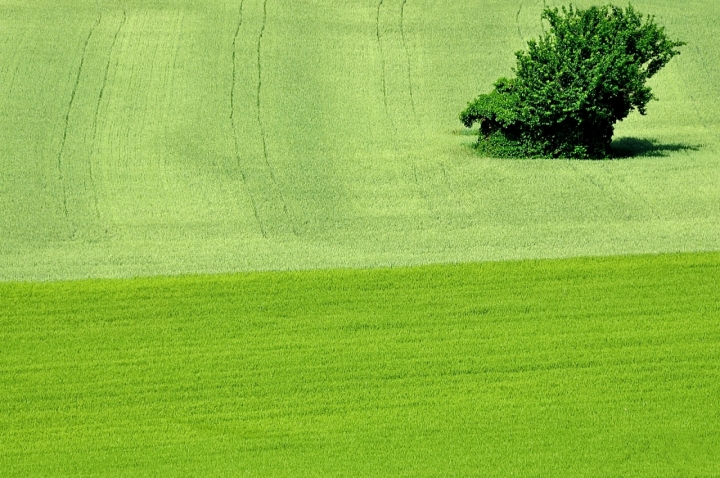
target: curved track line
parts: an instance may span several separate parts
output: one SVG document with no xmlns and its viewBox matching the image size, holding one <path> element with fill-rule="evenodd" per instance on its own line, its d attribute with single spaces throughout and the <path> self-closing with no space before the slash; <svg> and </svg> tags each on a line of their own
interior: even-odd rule
<svg viewBox="0 0 720 478">
<path fill-rule="evenodd" d="M 232 50 L 232 82 L 230 94 L 230 117 L 233 127 L 233 131 L 235 131 L 234 108 L 234 104 L 237 70 L 236 60 L 237 52 L 237 42 L 243 21 L 243 6 L 244 0 L 241 0 L 239 10 L 239 20 L 233 37 Z M 237 135 L 236 137 L 236 148 L 237 146 Z"/>
<path fill-rule="evenodd" d="M 237 43 L 243 22 L 243 10 L 244 0 L 241 0 L 239 10 L 239 20 L 234 34 L 232 48 L 232 82 L 230 96 L 230 114 L 231 126 L 233 131 L 236 162 L 238 167 L 247 193 L 250 199 L 255 219 L 258 224 L 262 237 L 267 239 L 268 235 L 260 219 L 256 202 L 250 190 L 247 179 L 247 175 L 242 165 L 240 157 L 239 137 L 237 131 L 235 116 L 235 94 L 237 78 Z"/>
<path fill-rule="evenodd" d="M 123 18 L 114 35 L 108 55 L 108 59 L 104 70 L 104 74 L 96 106 L 94 121 L 94 130 L 93 137 L 94 139 L 97 129 L 98 118 L 101 101 L 103 97 L 109 74 L 112 54 L 116 45 L 120 33 L 127 20 L 127 15 L 125 11 L 123 11 Z"/>
<path fill-rule="evenodd" d="M 57 157 L 57 164 L 59 179 L 62 186 L 62 195 L 63 209 L 65 217 L 71 224 L 75 232 L 75 226 L 69 218 L 67 202 L 67 187 L 62 169 L 63 169 L 62 158 L 66 143 L 69 124 L 69 118 L 82 73 L 83 66 L 85 62 L 88 45 L 90 40 L 101 21 L 103 13 L 99 12 L 98 17 L 87 36 L 84 43 L 80 61 L 65 116 L 63 135 L 59 151 Z"/>
<path fill-rule="evenodd" d="M 237 70 L 236 60 L 237 52 L 237 42 L 243 22 L 243 8 L 244 0 L 241 0 L 239 8 L 239 20 L 233 37 L 232 50 L 232 82 L 230 96 L 230 117 L 234 133 L 235 131 L 235 123 L 234 112 L 235 94 Z M 237 135 L 235 133 L 236 147 L 236 154 L 237 152 Z"/>
<path fill-rule="evenodd" d="M 404 23 L 404 11 L 407 0 L 403 0 L 400 9 L 400 28 L 402 41 L 407 63 L 407 73 L 408 85 L 412 111 L 416 122 L 418 121 L 414 97 L 411 67 L 411 61 L 409 49 L 407 45 Z"/>
<path fill-rule="evenodd" d="M 522 10 L 522 3 L 519 3 L 519 7 L 517 12 L 515 16 L 515 21 L 517 29 L 518 34 L 521 40 L 524 41 L 524 37 L 520 27 L 519 18 L 520 14 Z"/>
<path fill-rule="evenodd" d="M 107 62 L 105 66 L 103 78 L 96 105 L 93 125 L 92 146 L 91 157 L 89 161 L 89 174 L 94 190 L 94 204 L 96 217 L 100 218 L 99 203 L 94 175 L 94 171 L 92 165 L 92 153 L 94 151 L 97 134 L 100 107 L 104 94 L 107 83 L 113 51 L 114 51 L 120 33 L 127 20 L 127 13 L 123 9 L 123 18 L 114 34 L 108 55 Z"/>
<path fill-rule="evenodd" d="M 262 143 L 264 160 L 269 173 L 274 184 L 278 191 L 278 194 L 282 202 L 283 208 L 286 218 L 292 227 L 293 232 L 295 236 L 299 236 L 299 232 L 296 227 L 294 221 L 291 219 L 287 201 L 283 194 L 277 179 L 273 168 L 269 160 L 265 128 L 262 119 L 262 103 L 261 99 L 262 87 L 262 42 L 267 23 L 267 6 L 268 0 L 263 0 L 263 11 L 262 22 L 257 43 L 257 68 L 258 74 L 256 102 L 257 110 L 257 121 L 259 128 Z"/>
<path fill-rule="evenodd" d="M 272 168 L 269 163 L 267 149 L 266 136 L 263 121 L 262 123 L 261 112 L 262 108 L 261 101 L 262 79 L 262 65 L 261 58 L 262 40 L 263 38 L 267 20 L 267 0 L 263 0 L 263 13 L 262 22 L 257 42 L 257 69 L 258 73 L 257 82 L 256 104 L 257 108 L 257 121 L 259 128 L 262 142 L 264 158 L 273 181 L 277 182 Z"/>
<path fill-rule="evenodd" d="M 381 69 L 382 92 L 383 96 L 383 101 L 386 115 L 396 133 L 397 133 L 397 128 L 391 115 L 390 115 L 387 96 L 386 73 L 386 67 L 380 32 L 380 12 L 384 2 L 384 0 L 380 0 L 377 5 L 376 18 L 376 37 L 380 55 Z"/>
</svg>

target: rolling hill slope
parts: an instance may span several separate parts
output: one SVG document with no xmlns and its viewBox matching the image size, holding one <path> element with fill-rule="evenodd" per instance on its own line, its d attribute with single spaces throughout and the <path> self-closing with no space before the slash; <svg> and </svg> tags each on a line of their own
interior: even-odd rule
<svg viewBox="0 0 720 478">
<path fill-rule="evenodd" d="M 672 36 L 688 41 L 688 46 L 653 82 L 659 101 L 650 106 L 647 118 L 632 117 L 616 131 L 621 144 L 642 156 L 609 162 L 547 161 L 504 161 L 476 157 L 469 147 L 474 137 L 463 130 L 456 115 L 477 93 L 487 91 L 498 76 L 510 73 L 514 52 L 539 33 L 542 2 L 393 0 L 315 1 L 34 1 L 1 0 L 0 13 L 0 280 L 29 280 L 326 267 L 355 267 L 589 255 L 720 249 L 720 158 L 718 154 L 720 49 L 716 48 L 718 5 L 714 2 L 637 1 L 636 8 L 656 15 Z"/>
</svg>

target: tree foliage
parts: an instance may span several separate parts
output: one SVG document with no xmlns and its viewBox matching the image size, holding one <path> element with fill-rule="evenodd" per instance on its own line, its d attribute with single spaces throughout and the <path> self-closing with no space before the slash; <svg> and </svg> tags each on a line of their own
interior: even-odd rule
<svg viewBox="0 0 720 478">
<path fill-rule="evenodd" d="M 644 115 L 648 104 L 654 97 L 646 82 L 680 52 L 676 49 L 685 43 L 668 39 L 663 27 L 656 25 L 653 17 L 640 15 L 632 6 L 622 8 L 610 5 L 582 10 L 572 6 L 545 9 L 541 17 L 549 23 L 549 29 L 537 40 L 528 41 L 528 50 L 517 52 L 516 78 L 497 80 L 491 93 L 480 95 L 459 115 L 466 127 L 480 123 L 479 149 L 488 154 L 503 157 L 552 157 L 603 158 L 609 155 L 615 123 L 627 117 L 635 109 Z"/>
</svg>

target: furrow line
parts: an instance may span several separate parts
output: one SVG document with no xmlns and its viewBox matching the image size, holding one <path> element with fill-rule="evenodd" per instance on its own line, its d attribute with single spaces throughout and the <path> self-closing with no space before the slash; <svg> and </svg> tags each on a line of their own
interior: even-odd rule
<svg viewBox="0 0 720 478">
<path fill-rule="evenodd" d="M 268 235 L 260 219 L 256 201 L 249 187 L 246 173 L 242 165 L 240 155 L 239 136 L 237 130 L 235 115 L 235 92 L 237 80 L 237 43 L 243 22 L 243 12 L 244 0 L 241 0 L 239 10 L 239 20 L 234 34 L 232 48 L 232 82 L 230 96 L 230 117 L 234 140 L 234 148 L 237 166 L 238 166 L 242 180 L 250 200 L 253 209 L 253 213 L 263 238 L 267 239 Z"/>
<path fill-rule="evenodd" d="M 241 0 L 239 10 L 239 20 L 234 34 L 232 46 L 232 82 L 230 94 L 230 117 L 236 142 L 236 156 L 239 161 L 237 138 L 235 127 L 234 109 L 237 68 L 236 62 L 237 48 L 237 42 L 240 32 L 243 20 L 243 6 L 244 0 Z"/>
<path fill-rule="evenodd" d="M 524 41 L 524 37 L 521 30 L 520 26 L 519 17 L 521 13 L 522 9 L 522 3 L 519 3 L 519 7 L 517 12 L 515 16 L 515 21 L 517 29 L 518 34 L 521 41 Z"/>
<path fill-rule="evenodd" d="M 121 30 L 125 24 L 127 19 L 127 15 L 125 11 L 123 11 L 123 18 L 114 35 L 108 54 L 108 59 L 104 70 L 104 74 L 96 106 L 94 121 L 94 127 L 93 138 L 94 140 L 97 130 L 98 119 L 101 102 L 103 98 L 108 78 L 112 56 L 114 50 Z"/>
<path fill-rule="evenodd" d="M 108 54 L 107 62 L 105 66 L 103 78 L 96 105 L 93 125 L 92 146 L 91 154 L 95 149 L 95 145 L 97 137 L 97 132 L 100 108 L 106 87 L 109 74 L 112 57 L 120 32 L 127 21 L 127 16 L 126 11 L 123 11 L 123 17 L 114 35 Z M 94 172 L 92 165 L 92 153 L 89 162 L 89 171 L 90 179 L 94 189 L 94 204 L 96 217 L 100 217 L 97 189 L 95 181 Z"/>
<path fill-rule="evenodd" d="M 411 103 L 411 108 L 416 122 L 418 121 L 414 97 L 411 67 L 411 61 L 409 49 L 407 45 L 404 23 L 404 11 L 407 0 L 403 0 L 400 9 L 400 28 L 402 41 L 407 63 L 407 75 L 409 92 Z"/>
<path fill-rule="evenodd" d="M 268 156 L 265 130 L 261 115 L 262 107 L 261 101 L 262 79 L 262 64 L 261 60 L 262 42 L 266 26 L 267 14 L 267 0 L 263 0 L 263 13 L 262 22 L 257 43 L 257 69 L 258 73 L 256 101 L 257 119 L 261 137 L 263 149 L 264 158 L 273 181 L 276 182 L 276 179 L 273 170 L 270 166 Z"/>
<path fill-rule="evenodd" d="M 267 0 L 263 0 L 263 11 L 262 22 L 257 43 L 257 68 L 258 74 L 256 103 L 257 105 L 257 118 L 261 139 L 265 163 L 274 185 L 277 189 L 280 198 L 283 205 L 283 210 L 288 221 L 291 225 L 295 236 L 299 236 L 299 232 L 296 227 L 294 221 L 291 220 L 287 201 L 283 194 L 273 168 L 269 160 L 265 128 L 262 119 L 262 103 L 261 99 L 262 85 L 262 42 L 267 23 Z"/>
<path fill-rule="evenodd" d="M 67 187 L 62 169 L 63 169 L 62 158 L 65 148 L 69 124 L 69 118 L 82 73 L 83 66 L 85 62 L 88 47 L 90 40 L 101 21 L 103 13 L 99 12 L 96 22 L 90 30 L 85 40 L 82 51 L 80 61 L 65 116 L 63 134 L 57 158 L 57 166 L 59 179 L 62 187 L 62 199 L 65 218 L 69 220 L 69 215 L 67 203 Z"/>
<path fill-rule="evenodd" d="M 380 55 L 381 69 L 381 76 L 383 100 L 385 111 L 388 118 L 394 130 L 397 131 L 397 129 L 391 115 L 390 115 L 387 96 L 386 73 L 386 67 L 380 32 L 380 12 L 384 2 L 384 0 L 380 0 L 377 5 L 376 20 L 376 37 Z"/>
</svg>

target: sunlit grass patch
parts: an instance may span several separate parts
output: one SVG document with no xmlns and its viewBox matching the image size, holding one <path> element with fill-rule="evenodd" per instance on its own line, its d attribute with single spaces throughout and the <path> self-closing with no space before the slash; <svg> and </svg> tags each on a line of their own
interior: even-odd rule
<svg viewBox="0 0 720 478">
<path fill-rule="evenodd" d="M 496 476 L 713 476 L 720 472 L 720 423 L 718 419 L 720 340 L 720 256 L 715 253 L 432 266 L 398 269 L 325 271 L 0 285 L 0 467 L 6 477 L 45 474 L 273 476 L 437 476 L 446 474 Z"/>
</svg>

